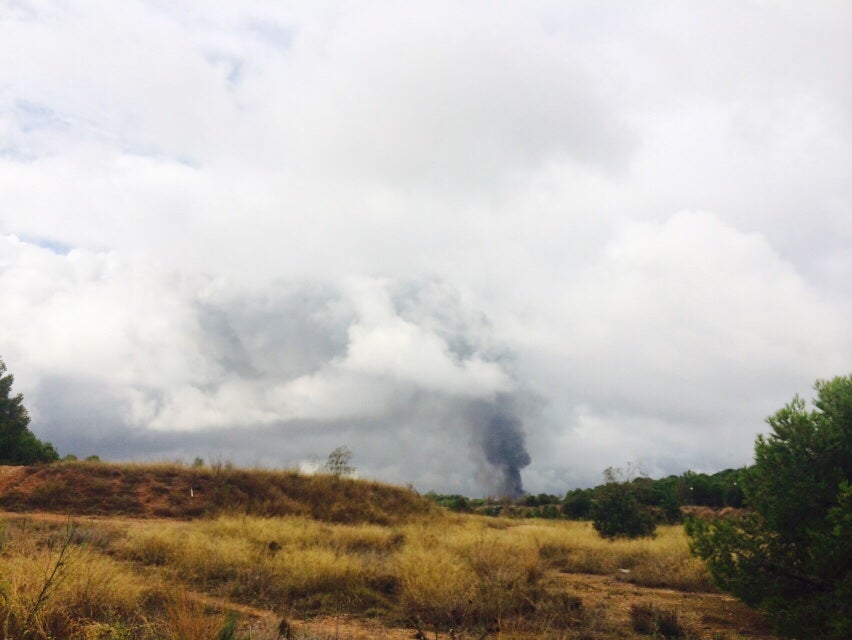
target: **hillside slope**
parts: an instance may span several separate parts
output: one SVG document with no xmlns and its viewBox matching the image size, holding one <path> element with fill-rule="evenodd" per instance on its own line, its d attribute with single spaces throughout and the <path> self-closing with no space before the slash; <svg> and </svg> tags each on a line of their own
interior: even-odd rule
<svg viewBox="0 0 852 640">
<path fill-rule="evenodd" d="M 305 475 L 292 471 L 247 470 L 228 468 L 192 468 L 171 464 L 133 465 L 101 463 L 64 462 L 47 466 L 27 467 L 0 467 L 0 509 L 15 511 L 45 510 L 78 515 L 124 515 L 128 516 L 190 518 L 227 512 L 264 516 L 303 515 L 331 522 L 366 522 L 389 524 L 438 509 L 414 491 L 376 482 L 321 475 Z"/>
</svg>

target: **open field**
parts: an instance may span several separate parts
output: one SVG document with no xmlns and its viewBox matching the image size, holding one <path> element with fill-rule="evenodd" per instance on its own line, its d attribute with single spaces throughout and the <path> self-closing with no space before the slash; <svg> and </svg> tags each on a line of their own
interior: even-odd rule
<svg viewBox="0 0 852 640">
<path fill-rule="evenodd" d="M 0 637 L 42 638 L 212 639 L 217 638 L 409 638 L 416 632 L 430 638 L 533 637 L 593 639 L 668 637 L 723 640 L 773 638 L 757 615 L 730 598 L 714 592 L 703 565 L 690 556 L 681 527 L 662 527 L 654 540 L 606 542 L 600 539 L 588 523 L 557 521 L 523 521 L 451 514 L 425 506 L 423 512 L 400 516 L 373 510 L 368 518 L 338 522 L 305 514 L 266 516 L 234 512 L 189 519 L 111 515 L 70 515 L 44 511 L 0 514 Z M 347 481 L 352 497 L 360 491 L 359 482 Z"/>
</svg>

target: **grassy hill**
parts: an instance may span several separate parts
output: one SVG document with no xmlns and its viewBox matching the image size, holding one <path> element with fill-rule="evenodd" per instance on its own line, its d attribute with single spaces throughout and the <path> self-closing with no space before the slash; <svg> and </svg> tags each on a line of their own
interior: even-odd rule
<svg viewBox="0 0 852 640">
<path fill-rule="evenodd" d="M 367 481 L 275 471 L 72 462 L 39 467 L 0 467 L 0 508 L 18 513 L 0 513 L 0 637 L 42 640 L 386 640 L 482 640 L 679 638 L 685 640 L 776 640 L 759 615 L 714 589 L 702 561 L 691 556 L 682 526 L 663 525 L 654 539 L 604 541 L 588 522 L 509 519 L 448 512 L 408 489 Z"/>
<path fill-rule="evenodd" d="M 438 510 L 432 503 L 411 490 L 376 482 L 323 475 L 306 475 L 292 471 L 249 470 L 226 467 L 187 467 L 175 464 L 150 464 L 146 465 L 78 462 L 65 462 L 51 465 L 30 467 L 0 467 L 0 509 L 11 511 L 43 510 L 78 515 L 117 515 L 145 517 L 191 518 L 227 513 L 272 517 L 292 515 L 306 516 L 327 522 L 391 524 L 418 515 L 427 515 Z"/>
</svg>

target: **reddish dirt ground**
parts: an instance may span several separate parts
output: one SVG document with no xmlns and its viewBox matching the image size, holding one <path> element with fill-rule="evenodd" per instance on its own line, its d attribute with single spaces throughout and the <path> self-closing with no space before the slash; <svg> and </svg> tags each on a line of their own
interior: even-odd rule
<svg viewBox="0 0 852 640">
<path fill-rule="evenodd" d="M 631 584 L 617 577 L 583 574 L 560 574 L 560 578 L 569 592 L 581 597 L 586 608 L 603 607 L 619 626 L 630 628 L 630 609 L 632 605 L 643 603 L 651 604 L 660 609 L 672 609 L 683 612 L 687 620 L 709 638 L 715 632 L 737 634 L 753 640 L 777 640 L 777 636 L 772 633 L 760 614 L 747 607 L 732 597 L 725 594 L 685 592 L 668 589 L 642 587 Z"/>
<path fill-rule="evenodd" d="M 17 466 L 0 466 L 0 494 L 4 493 L 18 484 L 26 477 L 25 467 Z"/>
</svg>

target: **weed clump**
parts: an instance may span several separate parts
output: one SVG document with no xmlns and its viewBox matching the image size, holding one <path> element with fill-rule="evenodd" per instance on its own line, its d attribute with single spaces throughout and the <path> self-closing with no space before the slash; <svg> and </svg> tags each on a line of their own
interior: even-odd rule
<svg viewBox="0 0 852 640">
<path fill-rule="evenodd" d="M 630 613 L 632 628 L 639 633 L 663 640 L 678 640 L 692 637 L 692 630 L 684 622 L 680 613 L 673 609 L 662 609 L 650 604 L 639 603 L 631 606 Z"/>
</svg>

